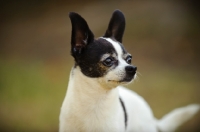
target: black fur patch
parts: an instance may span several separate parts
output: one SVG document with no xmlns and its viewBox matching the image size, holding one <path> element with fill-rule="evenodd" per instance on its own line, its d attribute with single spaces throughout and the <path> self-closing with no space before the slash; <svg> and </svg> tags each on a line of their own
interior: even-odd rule
<svg viewBox="0 0 200 132">
<path fill-rule="evenodd" d="M 109 67 L 104 66 L 101 61 L 101 57 L 105 54 L 116 54 L 117 56 L 117 53 L 114 48 L 112 44 L 106 40 L 102 38 L 98 38 L 100 39 L 95 40 L 82 49 L 82 53 L 74 56 L 76 64 L 77 65 L 80 67 L 83 74 L 89 77 L 101 77 L 105 75 L 106 75 L 109 70 Z"/>
<path fill-rule="evenodd" d="M 124 103 L 120 97 L 119 98 L 120 102 L 124 112 L 124 116 L 125 128 L 127 128 L 127 122 L 128 118 L 126 110 Z"/>
<path fill-rule="evenodd" d="M 125 18 L 123 14 L 120 10 L 115 10 L 113 13 L 113 14 L 109 23 L 108 28 L 104 36 L 104 37 L 111 38 L 115 38 L 118 42 L 122 43 L 122 39 L 125 28 Z"/>
</svg>

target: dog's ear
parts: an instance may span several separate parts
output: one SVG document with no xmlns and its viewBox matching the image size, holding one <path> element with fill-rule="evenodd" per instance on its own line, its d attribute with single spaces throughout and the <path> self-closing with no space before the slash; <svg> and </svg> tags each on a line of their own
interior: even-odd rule
<svg viewBox="0 0 200 132">
<path fill-rule="evenodd" d="M 104 36 L 102 37 L 108 37 L 116 39 L 118 42 L 122 43 L 122 39 L 125 27 L 125 18 L 123 14 L 120 10 L 115 10 L 113 13 L 113 14 L 109 23 L 108 28 Z"/>
<path fill-rule="evenodd" d="M 78 14 L 74 12 L 70 12 L 69 15 L 71 21 L 72 27 L 71 44 L 71 51 L 72 55 L 76 54 L 80 54 L 85 46 L 94 40 L 94 36 L 90 29 L 89 28 L 89 27 L 86 21 Z"/>
</svg>

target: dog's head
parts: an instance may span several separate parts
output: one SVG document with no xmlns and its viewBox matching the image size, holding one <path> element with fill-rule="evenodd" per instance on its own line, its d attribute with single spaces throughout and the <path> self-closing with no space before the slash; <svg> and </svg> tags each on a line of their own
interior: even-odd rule
<svg viewBox="0 0 200 132">
<path fill-rule="evenodd" d="M 127 52 L 122 44 L 122 39 L 125 27 L 125 20 L 124 16 L 122 12 L 116 9 L 113 14 L 110 21 L 108 28 L 104 36 L 94 39 L 94 36 L 92 32 L 89 28 L 87 23 L 79 14 L 72 12 L 68 14 L 71 20 L 72 25 L 71 48 L 71 53 L 75 60 L 75 66 L 80 68 L 82 73 L 86 76 L 92 78 L 100 78 L 100 80 L 105 82 L 108 84 L 114 85 L 125 84 L 131 82 L 134 78 L 136 73 L 137 67 L 131 65 L 132 55 Z"/>
</svg>

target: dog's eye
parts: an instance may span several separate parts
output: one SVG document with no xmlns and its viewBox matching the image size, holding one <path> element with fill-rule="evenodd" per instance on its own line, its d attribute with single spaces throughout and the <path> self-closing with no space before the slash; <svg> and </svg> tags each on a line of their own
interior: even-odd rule
<svg viewBox="0 0 200 132">
<path fill-rule="evenodd" d="M 113 64 L 113 58 L 109 57 L 107 58 L 103 61 L 103 65 L 108 66 L 106 67 L 111 67 Z"/>
<path fill-rule="evenodd" d="M 128 56 L 126 59 L 126 62 L 129 64 L 131 64 L 132 56 Z"/>
</svg>

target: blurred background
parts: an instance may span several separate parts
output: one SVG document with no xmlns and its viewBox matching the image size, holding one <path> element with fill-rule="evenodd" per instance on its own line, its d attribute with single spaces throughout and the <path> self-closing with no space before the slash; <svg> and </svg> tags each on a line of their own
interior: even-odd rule
<svg viewBox="0 0 200 132">
<path fill-rule="evenodd" d="M 79 13 L 85 18 L 96 37 L 102 36 L 106 30 L 112 13 L 115 9 L 119 9 L 125 14 L 126 20 L 126 28 L 123 40 L 123 43 L 128 51 L 133 55 L 133 64 L 138 67 L 138 79 L 128 87 L 141 95 L 149 104 L 154 111 L 155 117 L 160 118 L 167 113 L 177 107 L 181 107 L 193 103 L 200 103 L 200 69 L 200 28 L 199 1 L 192 0 L 184 1 L 169 1 L 165 0 L 157 1 L 140 1 L 122 0 L 100 1 L 92 1 L 88 0 L 84 1 L 79 0 L 67 1 L 47 1 L 32 0 L 28 1 L 22 0 L 0 1 L 0 131 L 49 131 L 58 132 L 59 117 L 60 107 L 65 96 L 68 83 L 68 78 L 70 70 L 74 63 L 70 53 L 71 24 L 67 14 L 71 11 Z M 200 131 L 200 111 L 196 116 L 181 127 L 176 131 Z"/>
</svg>

